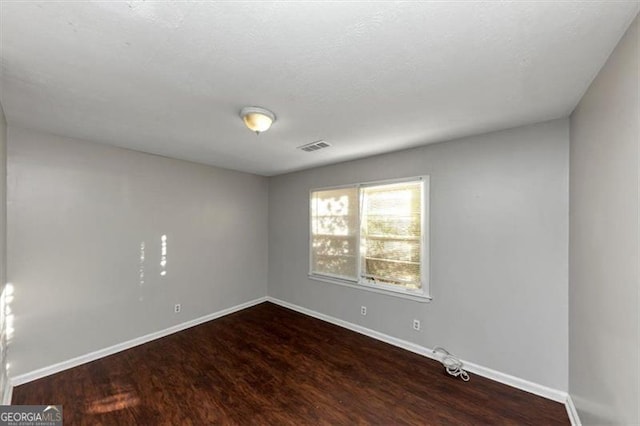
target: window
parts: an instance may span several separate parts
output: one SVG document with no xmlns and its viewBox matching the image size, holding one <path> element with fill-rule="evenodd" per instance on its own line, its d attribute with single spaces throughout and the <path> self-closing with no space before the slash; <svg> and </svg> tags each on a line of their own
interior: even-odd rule
<svg viewBox="0 0 640 426">
<path fill-rule="evenodd" d="M 429 185 L 428 176 L 406 180 L 366 183 L 311 191 L 311 205 L 310 276 L 344 284 L 386 292 L 407 294 L 419 297 L 428 297 L 428 197 Z"/>
</svg>

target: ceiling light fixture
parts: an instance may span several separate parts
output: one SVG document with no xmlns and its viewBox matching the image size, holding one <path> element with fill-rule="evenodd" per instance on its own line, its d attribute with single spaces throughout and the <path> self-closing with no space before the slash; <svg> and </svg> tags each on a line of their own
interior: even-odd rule
<svg viewBox="0 0 640 426">
<path fill-rule="evenodd" d="M 245 107 L 240 111 L 240 115 L 246 126 L 257 134 L 268 130 L 276 119 L 275 114 L 269 110 L 259 107 Z"/>
</svg>

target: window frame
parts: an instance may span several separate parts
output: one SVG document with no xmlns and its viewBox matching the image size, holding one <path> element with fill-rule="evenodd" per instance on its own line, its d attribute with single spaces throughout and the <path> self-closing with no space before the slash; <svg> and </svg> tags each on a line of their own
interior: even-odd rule
<svg viewBox="0 0 640 426">
<path fill-rule="evenodd" d="M 313 280 L 331 283 L 373 292 L 422 302 L 426 302 L 432 299 L 430 291 L 430 202 L 430 175 L 421 175 L 411 177 L 371 181 L 349 184 L 315 188 L 310 189 L 308 194 L 309 210 L 308 220 L 309 224 L 308 241 L 308 277 Z M 362 275 L 361 248 L 362 239 L 361 235 L 362 219 L 362 188 L 409 182 L 421 182 L 421 225 L 420 252 L 421 258 L 420 265 L 421 287 L 416 291 L 391 284 L 373 283 L 363 279 Z M 344 189 L 346 188 L 357 188 L 359 204 L 358 209 L 357 243 L 356 247 L 357 265 L 357 278 L 353 280 L 328 274 L 313 272 L 313 222 L 312 199 L 314 192 Z"/>
</svg>

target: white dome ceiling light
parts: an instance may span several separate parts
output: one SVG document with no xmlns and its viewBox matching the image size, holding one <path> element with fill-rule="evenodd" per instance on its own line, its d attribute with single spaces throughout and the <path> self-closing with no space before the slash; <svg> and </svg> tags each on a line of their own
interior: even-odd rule
<svg viewBox="0 0 640 426">
<path fill-rule="evenodd" d="M 275 114 L 269 110 L 259 107 L 245 107 L 240 111 L 240 115 L 247 127 L 258 135 L 263 132 L 268 130 L 276 119 Z"/>
</svg>

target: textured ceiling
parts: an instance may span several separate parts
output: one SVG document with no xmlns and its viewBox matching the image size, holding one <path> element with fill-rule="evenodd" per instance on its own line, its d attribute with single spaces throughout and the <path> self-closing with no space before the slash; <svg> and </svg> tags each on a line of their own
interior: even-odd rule
<svg viewBox="0 0 640 426">
<path fill-rule="evenodd" d="M 209 3 L 133 1 L 52 2 L 2 1 L 0 50 L 2 69 L 0 98 L 9 124 L 265 175 L 275 174 L 569 115 L 640 7 L 638 2 L 432 2 L 229 2 Z M 279 118 L 270 131 L 258 136 L 245 129 L 237 113 L 247 104 L 271 108 Z M 294 149 L 298 146 L 324 138 L 333 146 L 311 154 Z"/>
</svg>

